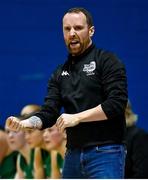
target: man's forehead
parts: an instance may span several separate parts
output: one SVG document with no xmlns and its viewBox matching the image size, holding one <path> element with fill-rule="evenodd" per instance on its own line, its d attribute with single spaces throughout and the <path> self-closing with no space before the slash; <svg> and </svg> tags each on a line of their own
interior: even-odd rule
<svg viewBox="0 0 148 180">
<path fill-rule="evenodd" d="M 82 12 L 78 12 L 78 13 L 73 12 L 71 13 L 64 14 L 66 15 L 63 17 L 63 23 L 66 23 L 74 21 L 81 22 L 86 22 L 86 17 Z"/>
</svg>

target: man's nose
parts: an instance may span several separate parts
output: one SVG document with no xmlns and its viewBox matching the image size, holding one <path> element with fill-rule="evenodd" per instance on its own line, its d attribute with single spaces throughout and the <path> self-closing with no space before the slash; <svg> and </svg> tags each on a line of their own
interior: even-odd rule
<svg viewBox="0 0 148 180">
<path fill-rule="evenodd" d="M 71 37 L 75 36 L 76 32 L 75 32 L 74 28 L 71 28 L 70 32 L 70 36 L 73 36 Z"/>
</svg>

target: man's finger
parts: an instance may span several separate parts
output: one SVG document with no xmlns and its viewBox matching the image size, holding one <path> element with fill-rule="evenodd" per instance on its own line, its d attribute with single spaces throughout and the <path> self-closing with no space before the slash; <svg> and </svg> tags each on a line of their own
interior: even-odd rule
<svg viewBox="0 0 148 180">
<path fill-rule="evenodd" d="M 57 120 L 56 124 L 59 128 L 60 126 L 60 125 L 62 122 L 61 115 Z"/>
<path fill-rule="evenodd" d="M 6 121 L 6 125 L 9 126 L 11 126 L 13 119 L 13 117 L 9 117 Z"/>
</svg>

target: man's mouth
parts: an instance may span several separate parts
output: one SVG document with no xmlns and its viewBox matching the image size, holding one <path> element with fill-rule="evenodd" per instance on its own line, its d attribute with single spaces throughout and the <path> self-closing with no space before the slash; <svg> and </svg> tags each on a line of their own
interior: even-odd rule
<svg viewBox="0 0 148 180">
<path fill-rule="evenodd" d="M 78 40 L 73 40 L 72 41 L 71 40 L 69 44 L 71 45 L 69 46 L 74 46 L 80 44 Z"/>
</svg>

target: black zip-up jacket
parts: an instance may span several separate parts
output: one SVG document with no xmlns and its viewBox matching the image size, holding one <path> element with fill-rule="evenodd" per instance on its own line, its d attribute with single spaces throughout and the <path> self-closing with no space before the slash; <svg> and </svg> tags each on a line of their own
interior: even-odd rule
<svg viewBox="0 0 148 180">
<path fill-rule="evenodd" d="M 97 48 L 92 44 L 83 54 L 74 57 L 70 55 L 64 65 L 58 67 L 56 71 L 53 73 L 48 85 L 48 93 L 41 111 L 36 114 L 42 121 L 43 125 L 43 129 L 52 126 L 56 121 L 59 116 L 61 107 L 63 106 L 65 110 L 65 113 L 72 114 L 78 113 L 91 108 L 95 107 L 100 104 L 108 119 L 104 121 L 86 122 L 81 123 L 74 127 L 66 128 L 67 136 L 67 148 L 78 148 L 93 145 L 100 145 L 110 143 L 117 143 L 119 144 L 123 142 L 124 133 L 125 127 L 125 118 L 124 114 L 127 101 L 127 83 L 125 70 L 124 66 L 116 56 L 111 53 Z"/>
</svg>

